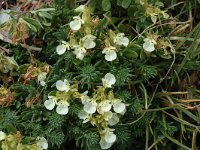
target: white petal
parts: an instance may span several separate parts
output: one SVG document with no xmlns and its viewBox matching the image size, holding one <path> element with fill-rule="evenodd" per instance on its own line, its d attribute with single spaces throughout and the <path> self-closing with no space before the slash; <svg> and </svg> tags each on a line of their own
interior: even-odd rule
<svg viewBox="0 0 200 150">
<path fill-rule="evenodd" d="M 76 53 L 76 58 L 82 60 L 83 60 L 84 56 L 84 54 L 82 53 L 78 53 L 77 55 Z"/>
<path fill-rule="evenodd" d="M 47 99 L 44 103 L 45 108 L 46 106 L 46 109 L 51 110 L 55 107 L 55 101 L 51 99 L 48 100 Z"/>
<path fill-rule="evenodd" d="M 108 104 L 103 106 L 102 105 L 101 109 L 103 112 L 107 112 L 110 111 L 110 110 L 112 106 L 111 104 Z"/>
<path fill-rule="evenodd" d="M 126 47 L 127 47 L 129 43 L 129 39 L 126 37 L 125 36 L 122 40 L 122 44 Z"/>
<path fill-rule="evenodd" d="M 143 45 L 144 50 L 148 52 L 153 52 L 155 49 L 154 44 L 152 43 L 145 42 Z"/>
<path fill-rule="evenodd" d="M 61 115 L 66 115 L 67 114 L 69 110 L 68 105 L 58 105 L 56 108 L 56 112 Z"/>
<path fill-rule="evenodd" d="M 109 112 L 105 112 L 104 115 L 104 120 L 108 121 L 109 120 L 112 118 L 113 114 L 111 111 L 107 111 Z"/>
<path fill-rule="evenodd" d="M 113 114 L 111 119 L 109 121 L 108 119 L 108 124 L 111 126 L 116 125 L 119 121 L 119 119 L 117 115 L 115 114 Z"/>
<path fill-rule="evenodd" d="M 47 149 L 48 148 L 48 144 L 47 140 L 43 137 L 37 137 L 36 141 L 37 139 L 37 143 L 36 143 L 39 148 L 43 150 L 43 149 Z"/>
<path fill-rule="evenodd" d="M 96 45 L 96 43 L 94 41 L 90 40 L 85 40 L 83 46 L 87 49 L 91 49 L 95 47 Z"/>
<path fill-rule="evenodd" d="M 115 51 L 114 50 L 110 50 L 106 52 L 105 55 L 105 59 L 108 61 L 112 61 L 116 59 L 117 57 L 117 55 Z"/>
<path fill-rule="evenodd" d="M 88 113 L 86 113 L 86 112 L 82 110 L 82 111 L 79 112 L 78 115 L 79 118 L 84 120 L 87 119 L 88 115 Z"/>
<path fill-rule="evenodd" d="M 100 109 L 102 112 L 106 112 L 110 111 L 110 110 L 112 106 L 110 102 L 111 101 L 103 101 L 99 103 Z"/>
<path fill-rule="evenodd" d="M 108 87 L 110 87 L 115 84 L 116 80 L 116 79 L 114 75 L 110 73 L 107 73 L 102 80 L 103 84 L 103 86 Z"/>
<path fill-rule="evenodd" d="M 71 21 L 69 25 L 71 29 L 76 31 L 80 29 L 81 27 L 81 22 L 77 20 L 72 20 L 74 21 Z"/>
<path fill-rule="evenodd" d="M 112 145 L 112 143 L 108 143 L 104 140 L 101 139 L 99 143 L 102 150 L 103 149 L 109 149 Z"/>
<path fill-rule="evenodd" d="M 68 92 L 70 88 L 69 86 L 69 82 L 68 84 L 67 80 L 61 81 L 63 80 L 59 80 L 56 82 L 56 86 L 57 90 L 62 91 L 64 91 Z"/>
<path fill-rule="evenodd" d="M 6 138 L 6 134 L 2 131 L 0 131 L 0 141 L 4 140 Z"/>
<path fill-rule="evenodd" d="M 118 113 L 122 113 L 125 109 L 126 108 L 125 104 L 121 102 L 118 102 L 114 104 L 113 107 L 115 112 Z"/>
<path fill-rule="evenodd" d="M 84 58 L 86 51 L 86 49 L 85 48 L 78 45 L 75 45 L 75 50 L 72 52 L 77 56 L 75 57 L 81 60 Z"/>
<path fill-rule="evenodd" d="M 123 110 L 120 114 L 123 115 L 125 114 L 127 110 L 125 106 L 124 112 Z"/>
<path fill-rule="evenodd" d="M 46 82 L 45 81 L 41 81 L 40 84 L 41 86 L 45 86 L 46 84 Z"/>
<path fill-rule="evenodd" d="M 89 96 L 87 95 L 88 93 L 88 91 L 84 91 L 86 92 L 82 93 L 80 97 L 82 104 L 85 104 L 85 102 L 90 102 L 91 100 Z"/>
<path fill-rule="evenodd" d="M 84 107 L 85 108 L 83 108 L 86 113 L 91 114 L 95 113 L 96 111 L 97 104 L 95 103 L 89 102 L 85 102 Z"/>
<path fill-rule="evenodd" d="M 1 14 L 0 14 L 0 24 L 2 24 L 10 20 L 11 16 L 8 14 L 7 13 L 3 13 L 7 11 L 1 10 Z M 3 12 L 4 11 L 4 12 Z"/>
<path fill-rule="evenodd" d="M 56 48 L 56 51 L 58 55 L 61 55 L 65 53 L 66 49 L 66 48 L 62 43 L 60 46 L 59 44 Z"/>
<path fill-rule="evenodd" d="M 38 78 L 38 82 L 43 81 L 47 78 L 46 77 L 47 73 L 46 72 L 42 72 L 38 75 L 37 80 Z"/>
<path fill-rule="evenodd" d="M 105 141 L 108 143 L 114 143 L 116 140 L 116 135 L 112 132 L 107 132 L 105 135 Z"/>
<path fill-rule="evenodd" d="M 43 72 L 39 74 L 37 78 L 38 82 L 43 86 L 47 83 L 44 81 L 46 78 L 47 73 L 45 72 Z"/>
</svg>

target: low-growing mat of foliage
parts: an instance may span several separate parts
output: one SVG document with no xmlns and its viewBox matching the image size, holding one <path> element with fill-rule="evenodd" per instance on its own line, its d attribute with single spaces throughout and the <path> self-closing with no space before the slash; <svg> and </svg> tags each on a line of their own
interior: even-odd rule
<svg viewBox="0 0 200 150">
<path fill-rule="evenodd" d="M 200 130 L 200 45 L 200 12 L 200 0 L 102 0 L 21 0 L 11 1 L 2 0 L 0 4 L 1 8 L 0 15 L 0 125 L 0 146 L 2 150 L 99 150 L 103 149 L 120 150 L 170 150 L 174 149 L 183 150 L 200 150 L 199 136 Z"/>
</svg>

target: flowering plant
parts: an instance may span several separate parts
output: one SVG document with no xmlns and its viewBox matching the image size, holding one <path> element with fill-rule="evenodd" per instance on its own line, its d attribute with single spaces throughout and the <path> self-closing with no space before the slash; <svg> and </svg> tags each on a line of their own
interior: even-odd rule
<svg viewBox="0 0 200 150">
<path fill-rule="evenodd" d="M 2 2 L 0 16 L 0 37 L 1 43 L 0 52 L 0 147 L 4 150 L 41 150 L 80 149 L 91 150 L 112 149 L 116 150 L 135 149 L 172 149 L 177 146 L 184 149 L 197 149 L 200 145 L 196 141 L 199 129 L 198 107 L 199 85 L 199 46 L 200 27 L 197 23 L 199 19 L 195 9 L 199 8 L 197 0 L 194 4 L 187 0 L 183 2 L 169 1 L 163 3 L 158 0 L 80 0 L 55 0 L 33 1 L 19 1 L 15 4 L 8 1 Z M 187 14 L 184 18 L 182 14 Z"/>
</svg>

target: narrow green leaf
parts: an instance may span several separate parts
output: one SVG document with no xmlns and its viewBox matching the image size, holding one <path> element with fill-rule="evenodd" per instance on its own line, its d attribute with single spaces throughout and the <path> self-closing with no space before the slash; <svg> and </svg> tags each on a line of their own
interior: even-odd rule
<svg viewBox="0 0 200 150">
<path fill-rule="evenodd" d="M 42 24 L 37 20 L 32 18 L 24 17 L 23 19 L 30 24 L 32 24 L 34 26 L 41 28 L 43 28 Z"/>
<path fill-rule="evenodd" d="M 168 134 L 161 129 L 162 134 L 167 138 L 174 143 L 178 145 L 186 150 L 192 150 L 192 149 L 184 145 L 177 140 L 168 135 Z"/>
<path fill-rule="evenodd" d="M 54 11 L 55 11 L 55 8 L 43 8 L 41 9 L 30 11 L 32 13 L 41 12 Z"/>
<path fill-rule="evenodd" d="M 198 123 L 200 123 L 200 118 L 196 116 L 189 111 L 184 108 L 179 106 L 181 110 L 181 111 L 194 120 Z"/>
<path fill-rule="evenodd" d="M 179 123 L 184 124 L 192 127 L 197 128 L 197 126 L 184 120 L 177 117 L 166 112 L 166 111 L 162 111 L 171 117 L 178 122 L 181 122 Z"/>
<path fill-rule="evenodd" d="M 52 19 L 52 15 L 47 12 L 40 12 L 37 14 L 41 17 L 44 17 L 50 19 Z"/>
</svg>

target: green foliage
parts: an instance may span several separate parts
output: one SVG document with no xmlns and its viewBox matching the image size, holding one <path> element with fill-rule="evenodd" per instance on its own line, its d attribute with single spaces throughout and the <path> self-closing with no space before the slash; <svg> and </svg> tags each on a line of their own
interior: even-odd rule
<svg viewBox="0 0 200 150">
<path fill-rule="evenodd" d="M 155 66 L 143 65 L 141 67 L 141 72 L 143 76 L 144 79 L 147 80 L 151 78 L 156 77 L 156 76 L 158 73 L 157 68 Z"/>
<path fill-rule="evenodd" d="M 200 18 L 198 11 L 200 7 L 200 0 L 186 0 L 181 1 L 175 0 L 166 1 L 156 0 L 88 0 L 55 0 L 53 1 L 42 1 L 36 5 L 30 2 L 26 4 L 22 2 L 15 6 L 6 1 L 1 6 L 9 10 L 10 19 L 4 23 L 0 23 L 0 36 L 1 42 L 0 53 L 0 131 L 5 132 L 6 137 L 12 136 L 16 141 L 20 136 L 22 144 L 37 144 L 37 137 L 45 137 L 48 142 L 49 150 L 59 150 L 68 148 L 88 150 L 101 150 L 100 141 L 105 139 L 107 133 L 113 133 L 117 141 L 111 142 L 112 150 L 139 149 L 199 149 L 198 136 L 200 119 L 199 109 L 200 85 L 199 79 L 200 63 L 199 48 L 200 26 L 199 22 Z M 110 120 L 108 111 L 102 112 L 100 102 L 110 101 L 105 105 L 113 104 L 109 110 L 112 116 L 116 115 L 119 122 L 113 125 L 108 124 Z M 95 112 L 81 118 L 79 113 L 90 109 L 97 104 Z M 124 111 L 119 113 L 115 109 L 116 104 L 120 105 L 119 110 L 124 106 Z M 83 3 L 86 7 L 78 12 L 74 10 Z M 60 79 L 64 85 L 64 90 L 58 90 Z M 0 146 L 6 142 L 7 138 L 0 140 Z M 105 77 L 109 73 L 113 75 L 114 79 Z M 86 109 L 86 103 L 95 104 Z M 93 34 L 94 39 L 86 37 Z M 69 109 L 67 113 L 62 114 L 65 109 Z M 58 51 L 66 50 L 62 55 Z M 0 15 L 5 14 L 2 9 Z M 78 25 L 80 29 L 74 30 Z M 77 22 L 77 16 L 81 17 Z M 46 103 L 53 101 L 51 105 Z"/>
<path fill-rule="evenodd" d="M 64 142 L 64 138 L 65 136 L 62 131 L 56 130 L 55 131 L 49 132 L 47 135 L 48 140 L 50 141 L 51 145 L 55 145 L 59 146 L 60 145 Z"/>
</svg>

